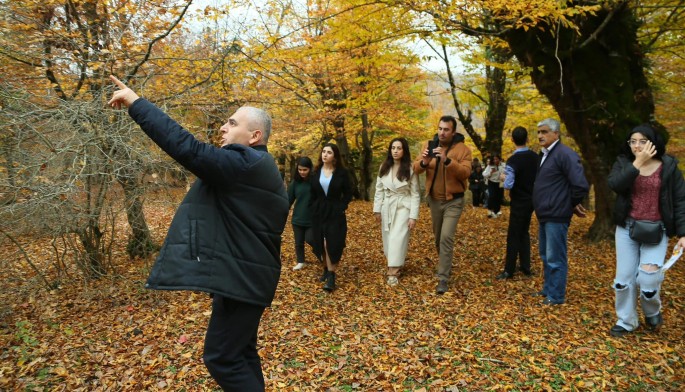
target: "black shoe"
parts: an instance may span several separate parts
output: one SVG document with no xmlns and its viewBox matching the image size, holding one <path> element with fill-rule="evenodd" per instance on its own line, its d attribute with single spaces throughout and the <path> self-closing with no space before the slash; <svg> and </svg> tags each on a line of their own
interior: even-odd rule
<svg viewBox="0 0 685 392">
<path fill-rule="evenodd" d="M 534 272 L 531 270 L 526 270 L 520 269 L 520 272 L 524 275 L 528 277 L 533 276 Z"/>
<path fill-rule="evenodd" d="M 438 284 L 436 288 L 436 293 L 439 294 L 443 294 L 448 291 L 448 284 L 447 280 L 441 279 Z"/>
<path fill-rule="evenodd" d="M 663 318 L 661 313 L 660 311 L 657 315 L 649 317 L 645 317 L 645 322 L 650 330 L 653 331 L 658 331 L 661 326 L 662 326 L 663 322 Z"/>
<path fill-rule="evenodd" d="M 496 276 L 496 279 L 501 280 L 507 279 L 511 279 L 513 276 L 513 275 L 508 273 L 508 272 L 505 271 L 500 274 Z"/>
<path fill-rule="evenodd" d="M 537 291 L 539 292 L 535 292 L 531 294 L 529 294 L 533 297 L 546 297 L 546 294 L 542 291 Z"/>
<path fill-rule="evenodd" d="M 614 325 L 610 330 L 610 335 L 616 337 L 622 337 L 632 332 L 619 325 Z"/>
<path fill-rule="evenodd" d="M 328 276 L 328 272 L 327 267 L 324 267 L 323 273 L 322 275 L 319 279 L 320 282 L 325 282 Z"/>
<path fill-rule="evenodd" d="M 326 282 L 323 287 L 324 290 L 330 292 L 334 291 L 336 289 L 335 278 L 336 275 L 335 272 L 328 272 L 327 279 L 326 277 Z"/>
</svg>

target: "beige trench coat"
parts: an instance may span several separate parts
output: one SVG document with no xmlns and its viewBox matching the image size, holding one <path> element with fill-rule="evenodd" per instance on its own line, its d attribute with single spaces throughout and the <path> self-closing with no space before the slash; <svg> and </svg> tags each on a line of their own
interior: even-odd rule
<svg viewBox="0 0 685 392">
<path fill-rule="evenodd" d="M 408 219 L 418 219 L 420 200 L 418 176 L 412 171 L 409 181 L 401 181 L 393 177 L 391 169 L 384 177 L 377 177 L 373 212 L 381 214 L 382 237 L 384 253 L 387 259 L 388 267 L 400 267 L 404 265 L 408 246 L 410 232 L 408 226 Z"/>
</svg>

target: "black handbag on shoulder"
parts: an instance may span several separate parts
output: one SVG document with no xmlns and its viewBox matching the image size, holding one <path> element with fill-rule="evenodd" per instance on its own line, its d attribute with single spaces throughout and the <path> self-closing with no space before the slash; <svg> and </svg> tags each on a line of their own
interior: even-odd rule
<svg viewBox="0 0 685 392">
<path fill-rule="evenodd" d="M 655 245 L 660 243 L 664 234 L 664 227 L 661 221 L 636 220 L 629 224 L 629 235 L 632 240 L 642 244 Z"/>
</svg>

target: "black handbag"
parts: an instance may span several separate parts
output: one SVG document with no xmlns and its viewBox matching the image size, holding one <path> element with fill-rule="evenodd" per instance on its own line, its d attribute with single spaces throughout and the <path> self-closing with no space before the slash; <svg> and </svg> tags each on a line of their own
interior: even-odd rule
<svg viewBox="0 0 685 392">
<path fill-rule="evenodd" d="M 655 245 L 660 243 L 663 237 L 664 226 L 662 222 L 660 221 L 634 220 L 629 227 L 629 235 L 632 240 L 642 244 Z"/>
</svg>

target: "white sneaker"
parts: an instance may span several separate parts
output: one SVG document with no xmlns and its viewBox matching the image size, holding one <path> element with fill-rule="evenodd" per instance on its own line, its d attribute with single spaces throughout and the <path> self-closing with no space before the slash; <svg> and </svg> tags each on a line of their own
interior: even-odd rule
<svg viewBox="0 0 685 392">
<path fill-rule="evenodd" d="M 496 215 L 499 216 L 503 215 L 502 214 L 500 210 Z"/>
<path fill-rule="evenodd" d="M 292 269 L 296 271 L 301 269 L 304 268 L 305 264 L 303 263 L 297 263 L 296 266 L 292 267 L 294 268 Z"/>
<path fill-rule="evenodd" d="M 389 276 L 387 280 L 387 284 L 391 286 L 396 286 L 398 283 L 398 278 L 395 276 Z"/>
</svg>

